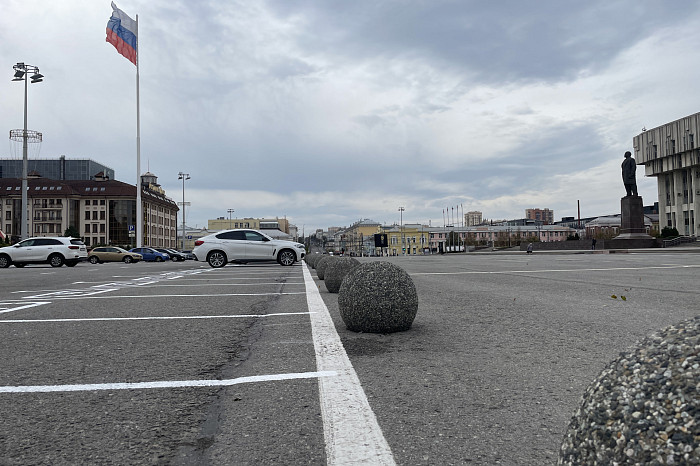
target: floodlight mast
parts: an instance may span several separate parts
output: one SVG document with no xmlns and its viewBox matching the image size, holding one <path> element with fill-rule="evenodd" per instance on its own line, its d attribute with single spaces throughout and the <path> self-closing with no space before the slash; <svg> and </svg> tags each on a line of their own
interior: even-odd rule
<svg viewBox="0 0 700 466">
<path fill-rule="evenodd" d="M 15 71 L 13 81 L 24 81 L 24 115 L 23 138 L 23 160 L 21 186 L 22 193 L 22 210 L 20 214 L 21 222 L 21 232 L 20 237 L 22 240 L 29 237 L 28 228 L 29 217 L 28 212 L 28 152 L 27 110 L 27 96 L 28 92 L 27 80 L 27 76 L 29 72 L 35 73 L 30 77 L 32 83 L 43 82 L 43 75 L 40 74 L 38 67 L 20 62 L 12 67 Z"/>
</svg>

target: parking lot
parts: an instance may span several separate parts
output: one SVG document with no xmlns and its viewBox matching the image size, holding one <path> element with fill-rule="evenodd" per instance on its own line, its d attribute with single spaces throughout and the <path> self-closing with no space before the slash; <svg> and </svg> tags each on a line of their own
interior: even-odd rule
<svg viewBox="0 0 700 466">
<path fill-rule="evenodd" d="M 81 265 L 71 269 L 40 266 L 3 270 L 0 315 L 0 408 L 4 414 L 0 437 L 0 464 L 319 464 L 369 458 L 402 464 L 554 464 L 561 437 L 585 387 L 610 359 L 652 331 L 697 314 L 699 254 L 591 254 L 469 255 L 391 258 L 412 275 L 420 298 L 418 315 L 411 331 L 388 335 L 358 334 L 346 331 L 338 314 L 337 301 L 305 266 L 251 265 L 212 269 L 200 262 Z M 351 446 L 362 434 L 366 452 Z"/>
</svg>

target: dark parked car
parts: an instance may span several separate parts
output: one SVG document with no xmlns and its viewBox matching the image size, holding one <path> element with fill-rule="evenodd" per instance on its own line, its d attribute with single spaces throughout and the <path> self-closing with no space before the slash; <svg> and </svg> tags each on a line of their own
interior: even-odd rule
<svg viewBox="0 0 700 466">
<path fill-rule="evenodd" d="M 172 261 L 183 261 L 187 259 L 186 255 L 178 251 L 168 248 L 156 248 L 156 250 L 162 253 L 164 253 L 168 255 Z"/>
</svg>

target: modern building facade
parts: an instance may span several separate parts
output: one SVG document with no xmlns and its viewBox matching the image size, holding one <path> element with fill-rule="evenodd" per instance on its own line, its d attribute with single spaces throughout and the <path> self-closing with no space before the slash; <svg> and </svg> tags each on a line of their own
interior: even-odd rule
<svg viewBox="0 0 700 466">
<path fill-rule="evenodd" d="M 28 203 L 29 235 L 34 236 L 62 236 L 69 227 L 76 229 L 88 247 L 108 244 L 126 246 L 135 244 L 135 238 L 129 233 L 136 230 L 136 187 L 104 176 L 99 172 L 92 180 L 57 180 L 34 176 L 28 178 Z M 155 184 L 142 182 L 142 190 L 144 245 L 156 247 L 176 247 L 177 205 Z M 21 208 L 21 180 L 17 178 L 1 178 L 0 183 L 0 211 L 3 232 L 14 240 L 18 240 L 21 230 L 22 215 Z"/>
<path fill-rule="evenodd" d="M 42 177 L 57 180 L 92 180 L 99 172 L 108 179 L 115 180 L 115 173 L 113 169 L 90 159 L 67 159 L 64 155 L 56 159 L 28 159 L 28 173 L 35 173 Z M 0 159 L 0 178 L 16 178 L 21 179 L 22 175 L 23 163 L 23 159 Z"/>
<path fill-rule="evenodd" d="M 634 155 L 637 163 L 645 166 L 645 175 L 656 177 L 659 203 L 659 218 L 660 228 L 667 227 L 676 228 L 680 234 L 696 236 L 700 228 L 700 219 L 696 217 L 700 209 L 700 150 L 695 143 L 700 131 L 700 112 L 643 132 L 633 138 Z"/>
</svg>

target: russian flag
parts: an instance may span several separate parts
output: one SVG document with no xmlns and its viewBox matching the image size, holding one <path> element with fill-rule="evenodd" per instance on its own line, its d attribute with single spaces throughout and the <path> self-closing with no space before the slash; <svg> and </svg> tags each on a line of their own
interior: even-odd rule
<svg viewBox="0 0 700 466">
<path fill-rule="evenodd" d="M 113 12 L 108 22 L 106 30 L 107 36 L 105 40 L 115 46 L 118 52 L 136 65 L 138 56 L 137 47 L 137 23 L 125 13 L 116 7 L 113 1 L 111 4 Z"/>
</svg>

